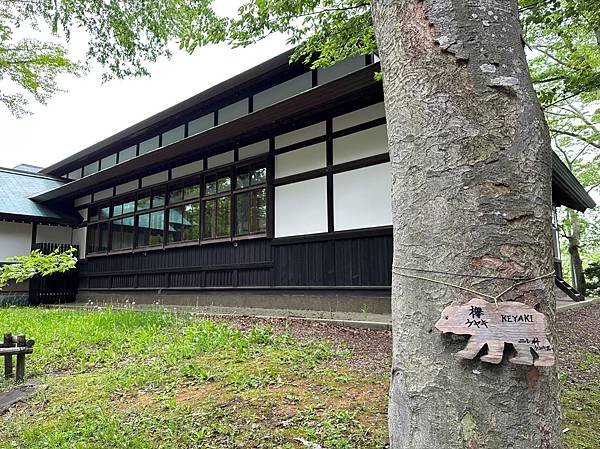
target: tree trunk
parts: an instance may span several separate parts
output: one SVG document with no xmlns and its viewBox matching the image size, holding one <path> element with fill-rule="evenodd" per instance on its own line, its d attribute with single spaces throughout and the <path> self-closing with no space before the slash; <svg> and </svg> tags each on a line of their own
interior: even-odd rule
<svg viewBox="0 0 600 449">
<path fill-rule="evenodd" d="M 583 295 L 586 293 L 586 286 L 584 272 L 580 252 L 579 253 L 581 232 L 579 216 L 575 211 L 569 209 L 569 213 L 571 224 L 571 235 L 568 239 L 568 248 L 572 270 L 574 286 L 577 291 Z"/>
<path fill-rule="evenodd" d="M 551 215 L 551 149 L 548 131 L 530 80 L 522 44 L 517 0 L 456 1 L 448 0 L 372 0 L 373 18 L 382 66 L 385 102 L 392 168 L 392 200 L 394 231 L 394 267 L 392 298 L 394 340 L 392 380 L 389 416 L 392 449 L 501 449 L 557 449 L 562 447 L 559 417 L 557 369 L 523 366 L 505 362 L 499 365 L 457 359 L 454 354 L 465 346 L 466 338 L 439 334 L 434 328 L 444 306 L 452 302 L 463 304 L 473 298 L 473 294 L 425 280 L 406 277 L 417 273 L 406 268 L 478 275 L 534 277 L 552 272 Z M 549 277 L 519 287 L 502 298 L 533 305 L 549 318 L 549 340 L 555 345 L 553 279 Z M 421 272 L 420 277 L 433 278 L 496 294 L 511 285 L 510 281 L 477 279 Z"/>
</svg>

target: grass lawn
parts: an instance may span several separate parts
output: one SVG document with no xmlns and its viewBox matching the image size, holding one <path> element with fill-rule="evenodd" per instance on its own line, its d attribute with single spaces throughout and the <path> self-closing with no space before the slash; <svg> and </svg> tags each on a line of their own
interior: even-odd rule
<svg viewBox="0 0 600 449">
<path fill-rule="evenodd" d="M 0 309 L 0 331 L 10 330 L 36 339 L 35 353 L 28 359 L 28 381 L 39 383 L 36 396 L 0 417 L 0 449 L 75 448 L 302 448 L 301 439 L 319 444 L 326 448 L 387 448 L 386 416 L 389 356 L 389 334 L 381 332 L 344 330 L 299 322 L 272 321 L 274 331 L 259 320 L 233 319 L 220 322 L 161 312 L 51 310 L 23 308 Z M 600 449 L 599 421 L 600 409 L 600 358 L 597 347 L 577 343 L 580 334 L 573 334 L 575 348 L 569 351 L 568 370 L 563 372 L 563 409 L 569 449 Z M 0 380 L 0 392 L 12 385 Z M 343 338 L 353 343 L 354 351 L 348 350 Z"/>
</svg>

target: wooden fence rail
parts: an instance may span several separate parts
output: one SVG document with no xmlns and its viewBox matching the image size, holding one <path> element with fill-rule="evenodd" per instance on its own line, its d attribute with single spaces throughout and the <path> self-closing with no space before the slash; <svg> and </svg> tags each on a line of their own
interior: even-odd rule
<svg viewBox="0 0 600 449">
<path fill-rule="evenodd" d="M 6 333 L 2 343 L 0 346 L 0 356 L 4 356 L 4 368 L 5 378 L 9 379 L 13 377 L 13 356 L 16 356 L 16 367 L 15 380 L 18 382 L 23 382 L 25 375 L 25 355 L 33 353 L 34 340 L 27 340 L 25 335 L 14 336 L 10 333 Z"/>
</svg>

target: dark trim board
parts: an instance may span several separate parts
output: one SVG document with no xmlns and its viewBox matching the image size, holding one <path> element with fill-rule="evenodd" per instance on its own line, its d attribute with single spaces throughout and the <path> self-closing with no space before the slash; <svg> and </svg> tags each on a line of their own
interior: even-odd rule
<svg viewBox="0 0 600 449">
<path fill-rule="evenodd" d="M 88 259 L 80 263 L 80 289 L 100 291 L 145 289 L 150 290 L 171 290 L 268 289 L 323 289 L 327 290 L 362 289 L 389 290 L 391 283 L 392 245 L 392 230 L 382 228 L 353 233 L 346 232 L 312 236 L 298 237 L 291 240 L 274 240 L 266 238 L 241 241 L 234 245 L 230 242 L 211 245 L 174 248 L 169 251 L 157 251 L 112 255 Z"/>
</svg>

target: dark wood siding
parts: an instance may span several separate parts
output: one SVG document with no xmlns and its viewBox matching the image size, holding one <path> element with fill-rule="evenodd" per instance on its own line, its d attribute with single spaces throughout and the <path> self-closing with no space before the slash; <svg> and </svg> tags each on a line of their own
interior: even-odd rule
<svg viewBox="0 0 600 449">
<path fill-rule="evenodd" d="M 198 289 L 291 287 L 328 288 L 361 287 L 389 288 L 391 283 L 392 247 L 392 230 L 384 229 L 377 232 L 367 231 L 300 237 L 276 240 L 263 238 L 242 241 L 191 246 L 89 258 L 81 263 L 81 289 L 105 290 L 150 289 Z"/>
</svg>

